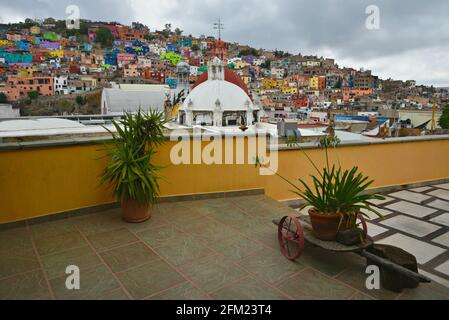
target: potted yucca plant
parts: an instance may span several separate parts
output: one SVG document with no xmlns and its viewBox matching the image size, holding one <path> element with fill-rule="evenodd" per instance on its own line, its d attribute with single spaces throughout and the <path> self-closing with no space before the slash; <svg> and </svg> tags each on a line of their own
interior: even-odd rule
<svg viewBox="0 0 449 320">
<path fill-rule="evenodd" d="M 364 212 L 370 211 L 381 217 L 383 216 L 368 201 L 378 199 L 384 199 L 384 197 L 379 195 L 366 193 L 367 188 L 374 182 L 363 175 L 356 166 L 347 170 L 342 169 L 340 164 L 331 166 L 329 161 L 328 150 L 329 147 L 336 147 L 340 142 L 338 138 L 333 135 L 323 137 L 320 141 L 319 147 L 325 150 L 325 167 L 321 170 L 305 151 L 301 149 L 318 174 L 311 175 L 312 180 L 311 184 L 306 183 L 303 179 L 299 179 L 300 187 L 289 180 L 275 173 L 294 188 L 293 192 L 305 201 L 303 207 L 310 206 L 309 214 L 314 234 L 319 239 L 327 241 L 333 241 L 337 240 L 347 245 L 351 245 L 361 241 L 361 234 L 358 228 L 358 216 L 362 215 L 368 218 L 370 217 Z M 262 165 L 260 159 L 256 159 L 256 165 Z M 296 141 L 289 140 L 289 145 L 293 144 L 297 145 Z M 339 234 L 344 236 L 336 238 Z"/>
<path fill-rule="evenodd" d="M 161 168 L 152 163 L 156 148 L 164 142 L 163 126 L 165 122 L 163 113 L 155 111 L 143 112 L 139 110 L 136 114 L 126 113 L 120 121 L 113 121 L 115 132 L 106 128 L 112 135 L 112 140 L 106 143 L 106 149 L 110 160 L 102 175 L 102 182 L 112 185 L 114 194 L 121 203 L 123 219 L 128 222 L 135 223 L 145 221 L 151 217 L 151 206 L 159 200 L 159 177 L 158 172 Z"/>
</svg>

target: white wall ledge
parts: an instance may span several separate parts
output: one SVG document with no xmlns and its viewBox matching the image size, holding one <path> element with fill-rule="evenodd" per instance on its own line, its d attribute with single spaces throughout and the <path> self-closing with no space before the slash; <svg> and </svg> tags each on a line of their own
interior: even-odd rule
<svg viewBox="0 0 449 320">
<path fill-rule="evenodd" d="M 47 140 L 24 142 L 0 143 L 0 151 L 7 150 L 15 150 L 50 147 L 59 147 L 79 145 L 101 144 L 112 139 L 106 136 L 102 136 L 100 137 L 78 137 L 56 140 Z M 404 137 L 380 139 L 374 139 L 370 141 L 344 141 L 340 143 L 338 147 L 355 146 L 402 143 L 448 140 L 449 140 L 449 134 L 444 135 L 432 135 L 422 136 Z M 287 151 L 305 149 L 318 149 L 318 142 L 314 143 L 301 143 L 294 146 L 290 146 L 286 144 L 272 144 L 269 146 L 269 150 Z M 170 140 L 170 135 L 165 135 L 166 141 Z M 257 134 L 249 134 L 245 137 L 253 137 Z M 204 136 L 210 136 L 208 133 Z M 244 136 L 240 134 L 235 136 Z M 192 138 L 194 137 L 188 136 L 188 137 Z"/>
<path fill-rule="evenodd" d="M 356 140 L 352 141 L 342 141 L 337 147 L 354 146 L 372 145 L 385 144 L 404 143 L 417 142 L 432 141 L 445 140 L 449 140 L 449 134 L 444 135 L 434 135 L 418 136 L 400 137 L 380 139 L 375 139 L 368 141 L 367 140 L 361 141 Z M 306 149 L 314 149 L 318 148 L 318 141 L 313 143 L 302 143 L 295 145 L 290 146 L 286 144 L 270 145 L 270 150 L 276 150 L 282 151 Z"/>
</svg>

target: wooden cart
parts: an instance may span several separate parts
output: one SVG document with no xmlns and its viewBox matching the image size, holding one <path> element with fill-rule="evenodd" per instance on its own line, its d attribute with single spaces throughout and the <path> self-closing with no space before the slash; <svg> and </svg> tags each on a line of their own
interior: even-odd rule
<svg viewBox="0 0 449 320">
<path fill-rule="evenodd" d="M 319 239 L 314 236 L 309 216 L 299 215 L 301 216 L 284 216 L 283 218 L 273 220 L 273 223 L 278 226 L 278 239 L 281 251 L 284 256 L 290 260 L 294 260 L 300 257 L 303 252 L 306 241 L 311 244 L 326 250 L 337 252 L 352 252 L 364 257 L 374 262 L 380 266 L 414 280 L 418 282 L 427 283 L 432 282 L 429 278 L 408 269 L 389 260 L 369 252 L 368 249 L 374 245 L 373 239 L 368 236 L 367 225 L 362 215 L 359 216 L 360 224 L 363 228 L 363 232 L 365 241 L 357 246 L 347 246 L 334 241 L 324 241 Z"/>
</svg>

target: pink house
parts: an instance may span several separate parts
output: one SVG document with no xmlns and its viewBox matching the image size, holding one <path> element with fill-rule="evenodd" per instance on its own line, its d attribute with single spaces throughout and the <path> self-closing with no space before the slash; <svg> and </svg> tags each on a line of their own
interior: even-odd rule
<svg viewBox="0 0 449 320">
<path fill-rule="evenodd" d="M 89 41 L 93 42 L 94 40 L 95 42 L 96 37 L 96 33 L 94 32 L 90 32 L 89 30 L 88 35 Z"/>
<path fill-rule="evenodd" d="M 118 54 L 117 55 L 117 62 L 119 66 L 124 66 L 135 61 L 136 55 L 134 54 L 124 53 L 120 53 Z"/>
<path fill-rule="evenodd" d="M 117 39 L 119 36 L 118 29 L 117 25 L 113 24 L 109 24 L 104 26 L 111 31 L 112 35 L 115 38 L 113 39 Z"/>
</svg>

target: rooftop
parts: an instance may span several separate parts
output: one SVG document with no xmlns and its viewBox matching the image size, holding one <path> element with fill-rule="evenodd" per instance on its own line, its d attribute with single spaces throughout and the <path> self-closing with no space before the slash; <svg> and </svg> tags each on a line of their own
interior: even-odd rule
<svg viewBox="0 0 449 320">
<path fill-rule="evenodd" d="M 420 264 L 420 272 L 435 280 L 430 284 L 422 284 L 416 289 L 408 289 L 399 294 L 384 290 L 369 290 L 365 288 L 365 259 L 351 253 L 332 253 L 307 245 L 302 257 L 293 262 L 283 257 L 278 247 L 275 227 L 270 219 L 298 213 L 286 205 L 259 194 L 222 197 L 162 203 L 156 206 L 153 218 L 142 224 L 128 224 L 122 221 L 120 209 L 114 207 L 98 212 L 75 212 L 52 219 L 30 220 L 0 231 L 0 299 L 263 299 L 442 299 L 449 299 L 449 220 L 443 211 L 448 210 L 448 201 L 449 184 L 442 184 L 389 194 L 387 200 L 381 205 L 386 215 L 386 221 L 375 220 L 369 224 L 369 232 L 378 242 L 399 244 L 416 255 Z M 80 290 L 70 291 L 65 288 L 65 267 L 70 264 L 79 265 L 83 281 Z M 413 217 L 401 213 L 403 206 L 415 204 L 417 199 L 423 200 L 422 208 L 431 213 L 424 217 L 418 213 Z M 410 219 L 415 219 L 417 223 L 410 225 Z"/>
<path fill-rule="evenodd" d="M 99 184 L 99 178 L 107 161 L 99 144 L 107 137 L 81 138 L 53 141 L 20 141 L 0 144 L 0 170 L 2 174 L 0 210 L 0 299 L 147 299 L 180 298 L 241 299 L 449 299 L 449 220 L 449 169 L 447 165 L 449 139 L 447 135 L 383 139 L 368 141 L 345 141 L 329 153 L 332 158 L 346 166 L 357 165 L 364 174 L 375 180 L 370 191 L 385 193 L 388 198 L 379 205 L 386 219 L 368 222 L 369 233 L 377 243 L 391 243 L 413 254 L 417 259 L 421 274 L 431 279 L 432 283 L 399 293 L 366 289 L 366 259 L 350 253 L 338 254 L 307 246 L 302 256 L 292 263 L 281 255 L 272 219 L 299 213 L 287 205 L 298 205 L 288 184 L 275 176 L 266 176 L 251 163 L 252 155 L 249 148 L 244 155 L 243 164 L 208 163 L 206 158 L 198 162 L 175 165 L 171 157 L 179 141 L 167 140 L 158 151 L 155 163 L 164 167 L 161 188 L 162 202 L 156 206 L 152 219 L 140 224 L 127 224 L 121 220 L 121 211 L 108 188 Z M 277 153 L 270 153 L 270 163 L 282 175 L 291 179 L 309 176 L 314 170 L 297 146 L 279 145 Z M 69 265 L 80 266 L 82 287 L 78 292 L 65 289 L 65 268 Z M 315 161 L 324 162 L 322 152 L 315 143 L 305 143 L 300 145 Z M 264 141 L 249 129 L 243 140 L 249 146 Z M 200 152 L 203 157 L 209 145 L 206 138 Z M 237 153 L 239 147 L 236 143 L 228 150 Z M 198 140 L 189 135 L 191 146 Z M 213 128 L 201 128 L 206 132 L 211 133 Z M 273 152 L 274 144 L 267 146 Z M 258 152 L 266 151 L 264 145 Z M 223 135 L 220 128 L 215 131 Z"/>
</svg>

